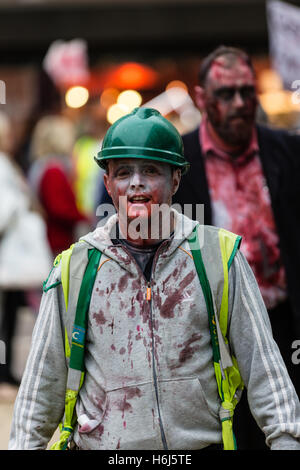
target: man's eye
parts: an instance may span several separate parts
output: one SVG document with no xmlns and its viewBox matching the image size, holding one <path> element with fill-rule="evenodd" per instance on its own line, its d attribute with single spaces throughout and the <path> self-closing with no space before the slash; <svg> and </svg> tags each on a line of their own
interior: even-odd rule
<svg viewBox="0 0 300 470">
<path fill-rule="evenodd" d="M 116 176 L 121 178 L 123 177 L 127 177 L 130 173 L 131 172 L 127 169 L 121 169 L 123 170 L 119 170 L 116 175 Z"/>
<path fill-rule="evenodd" d="M 225 100 L 223 101 L 228 101 L 232 99 L 234 95 L 235 91 L 234 89 L 230 88 L 221 88 L 223 89 L 216 90 L 215 95 L 220 99 Z"/>
<path fill-rule="evenodd" d="M 157 169 L 154 167 L 148 167 L 144 169 L 144 172 L 147 174 L 155 174 L 157 173 Z"/>
<path fill-rule="evenodd" d="M 242 98 L 246 99 L 247 98 L 252 98 L 255 94 L 255 88 L 252 86 L 245 86 L 240 89 L 240 93 L 242 97 Z"/>
</svg>

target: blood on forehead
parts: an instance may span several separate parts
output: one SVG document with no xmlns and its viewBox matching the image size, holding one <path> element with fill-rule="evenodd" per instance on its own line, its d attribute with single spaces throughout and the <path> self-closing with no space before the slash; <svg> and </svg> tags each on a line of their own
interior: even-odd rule
<svg viewBox="0 0 300 470">
<path fill-rule="evenodd" d="M 242 59 L 238 57 L 233 62 L 228 60 L 225 56 L 218 58 L 214 60 L 208 73 L 206 82 L 209 87 L 209 85 L 216 86 L 239 86 L 247 84 L 248 85 L 255 85 L 255 78 L 252 70 L 246 62 Z"/>
</svg>

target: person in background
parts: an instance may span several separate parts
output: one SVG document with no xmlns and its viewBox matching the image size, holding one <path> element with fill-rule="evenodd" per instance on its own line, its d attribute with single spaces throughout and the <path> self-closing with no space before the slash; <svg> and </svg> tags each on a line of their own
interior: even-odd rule
<svg viewBox="0 0 300 470">
<path fill-rule="evenodd" d="M 2 112 L 0 114 L 0 225 L 0 244 L 12 223 L 18 211 L 25 210 L 30 204 L 30 190 L 21 170 L 14 160 L 12 151 L 13 145 L 13 134 L 11 121 L 7 115 Z M 16 396 L 19 383 L 19 378 L 15 376 L 14 363 L 14 355 L 13 340 L 16 328 L 18 312 L 19 308 L 27 304 L 25 291 L 13 285 L 8 285 L 1 274 L 0 289 L 0 340 L 4 342 L 5 346 L 5 363 L 0 365 L 0 400 L 14 400 Z M 0 271 L 2 275 L 2 260 L 0 255 Z"/>
<path fill-rule="evenodd" d="M 47 230 L 49 242 L 54 256 L 58 253 L 67 248 L 73 243 L 76 237 L 76 230 L 80 224 L 89 224 L 89 220 L 85 214 L 80 211 L 76 203 L 76 199 L 73 184 L 74 169 L 73 165 L 72 152 L 76 137 L 74 125 L 68 118 L 60 115 L 49 115 L 40 119 L 36 125 L 33 132 L 30 151 L 32 160 L 32 164 L 29 173 L 29 180 L 37 195 L 46 214 Z"/>
<path fill-rule="evenodd" d="M 300 218 L 300 188 L 299 184 L 300 170 L 300 137 L 283 130 L 274 130 L 255 123 L 258 103 L 255 72 L 250 57 L 242 50 L 221 45 L 202 61 L 199 73 L 199 83 L 195 88 L 195 101 L 202 114 L 200 127 L 183 136 L 185 156 L 191 165 L 192 171 L 182 178 L 182 182 L 174 198 L 174 202 L 182 204 L 204 203 L 204 224 L 219 226 L 243 236 L 242 251 L 253 270 L 270 317 L 274 337 L 277 342 L 298 395 L 300 391 L 300 366 L 292 362 L 293 342 L 300 338 L 300 248 L 299 238 Z M 235 420 L 243 425 L 236 432 L 239 448 L 264 448 L 264 440 L 249 412 L 245 401 L 237 407 L 237 414 L 245 415 Z"/>
<path fill-rule="evenodd" d="M 78 122 L 78 134 L 73 151 L 73 155 L 75 170 L 75 182 L 74 186 L 77 204 L 80 210 L 97 223 L 96 213 L 99 197 L 99 192 L 102 188 L 100 183 L 104 172 L 90 156 L 96 154 L 98 148 L 109 125 L 106 116 L 105 110 L 99 104 L 98 99 L 97 102 L 91 102 L 87 108 L 87 111 Z"/>
</svg>

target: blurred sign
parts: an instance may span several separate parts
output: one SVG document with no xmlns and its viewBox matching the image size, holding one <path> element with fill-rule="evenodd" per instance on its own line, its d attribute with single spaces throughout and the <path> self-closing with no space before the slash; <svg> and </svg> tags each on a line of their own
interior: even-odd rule
<svg viewBox="0 0 300 470">
<path fill-rule="evenodd" d="M 284 88 L 288 89 L 295 88 L 294 82 L 300 79 L 300 55 L 299 51 L 300 35 L 300 8 L 278 0 L 269 0 L 267 4 L 267 16 L 269 36 L 269 43 L 271 59 L 274 67 L 281 77 Z"/>
<path fill-rule="evenodd" d="M 84 84 L 89 77 L 88 61 L 87 44 L 85 40 L 81 39 L 74 39 L 70 41 L 57 40 L 52 43 L 49 48 L 43 62 L 43 66 L 45 70 L 57 86 L 69 86 L 73 85 Z"/>
</svg>

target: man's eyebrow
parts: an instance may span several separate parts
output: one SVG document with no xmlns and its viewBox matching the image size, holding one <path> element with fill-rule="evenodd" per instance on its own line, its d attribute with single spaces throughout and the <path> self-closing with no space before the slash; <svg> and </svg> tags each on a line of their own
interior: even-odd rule
<svg viewBox="0 0 300 470">
<path fill-rule="evenodd" d="M 123 169 L 129 169 L 130 165 L 125 163 L 121 163 L 117 165 L 113 170 L 113 174 L 115 174 L 119 171 Z"/>
<path fill-rule="evenodd" d="M 158 168 L 162 165 L 160 163 L 152 160 L 148 161 L 149 160 L 145 160 L 142 164 L 143 167 L 152 166 Z"/>
<path fill-rule="evenodd" d="M 127 167 L 132 166 L 132 163 L 130 163 L 127 161 L 121 161 L 115 164 L 116 168 Z"/>
<path fill-rule="evenodd" d="M 228 86 L 224 85 L 222 86 L 221 86 L 215 89 L 215 91 L 224 91 L 228 90 L 235 89 L 235 86 Z"/>
</svg>

